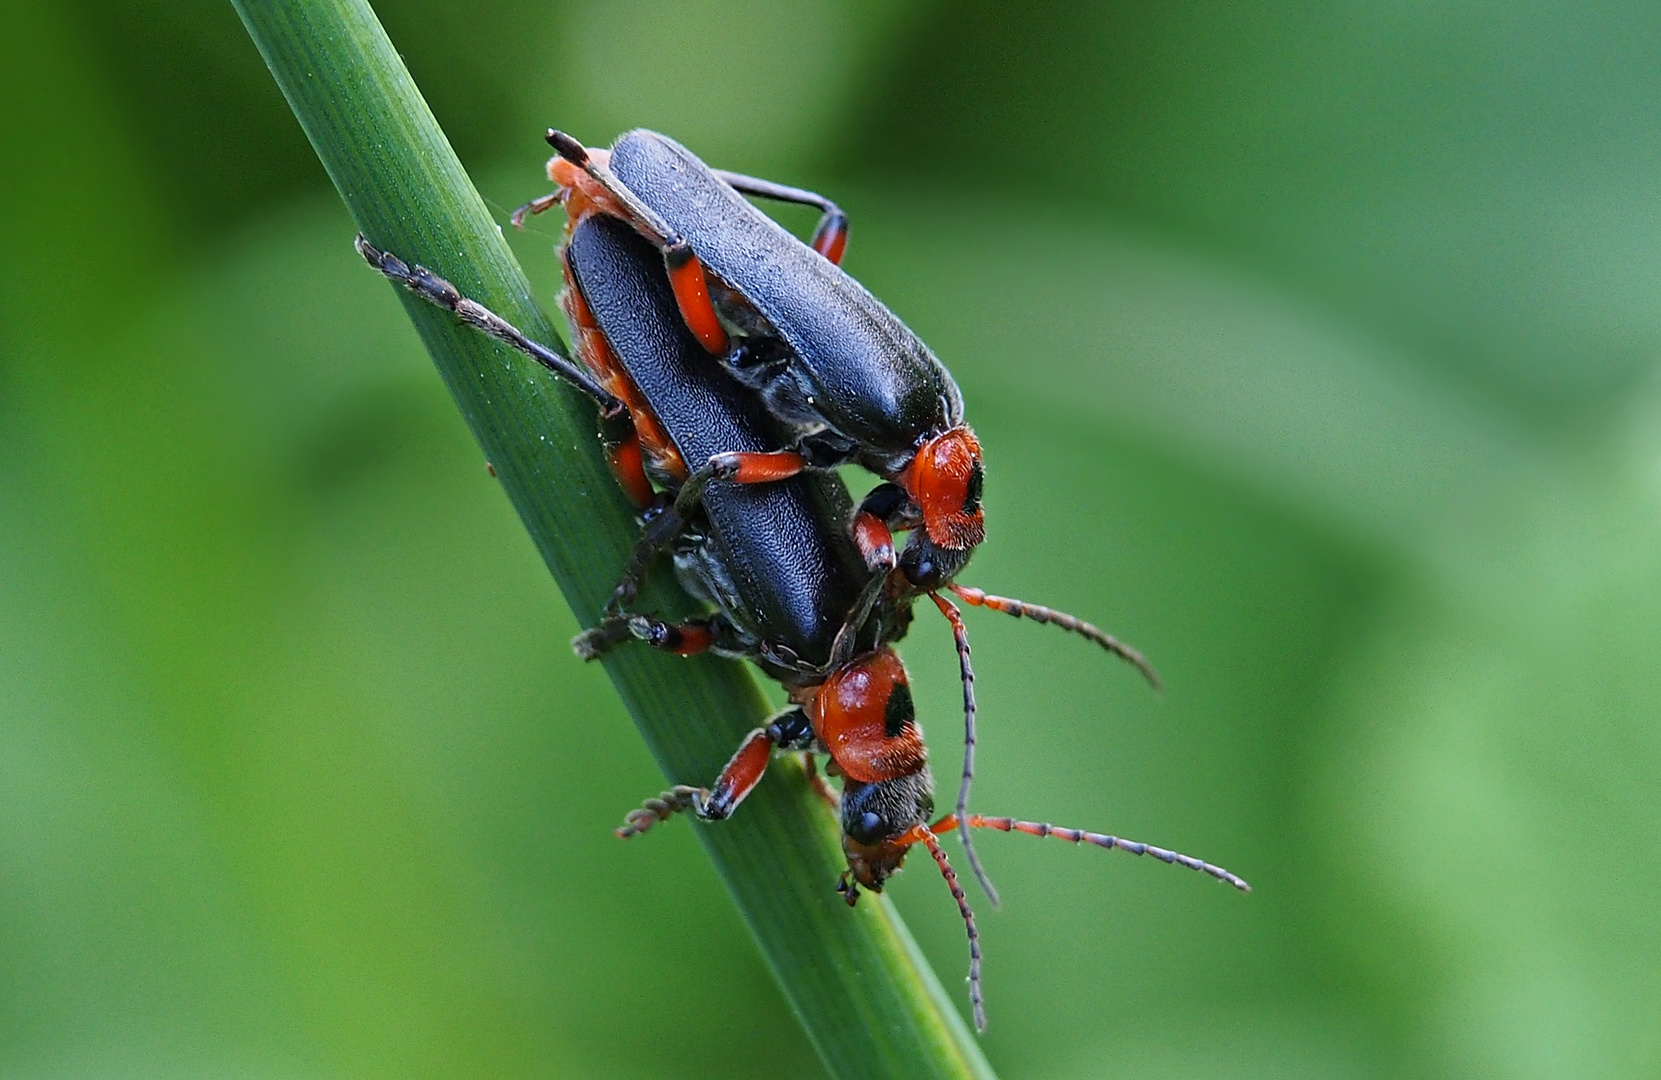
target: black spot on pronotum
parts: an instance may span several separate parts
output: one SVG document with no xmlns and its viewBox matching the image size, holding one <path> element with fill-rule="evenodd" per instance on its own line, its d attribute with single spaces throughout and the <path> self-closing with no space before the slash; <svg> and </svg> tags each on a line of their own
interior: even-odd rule
<svg viewBox="0 0 1661 1080">
<path fill-rule="evenodd" d="M 982 499 L 984 479 L 984 473 L 981 461 L 977 457 L 973 463 L 966 490 L 966 495 L 963 507 L 963 514 L 972 515 L 979 511 Z"/>
<path fill-rule="evenodd" d="M 909 723 L 913 723 L 915 716 L 914 703 L 908 684 L 904 682 L 896 682 L 893 686 L 885 708 L 884 728 L 886 735 L 890 738 L 898 737 Z"/>
</svg>

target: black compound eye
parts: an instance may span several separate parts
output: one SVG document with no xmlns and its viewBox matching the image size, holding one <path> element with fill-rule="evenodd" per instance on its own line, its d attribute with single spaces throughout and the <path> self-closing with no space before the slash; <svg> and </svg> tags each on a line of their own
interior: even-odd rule
<svg viewBox="0 0 1661 1080">
<path fill-rule="evenodd" d="M 851 831 L 855 839 L 863 843 L 872 843 L 880 837 L 883 824 L 881 817 L 873 812 L 864 812 L 855 824 Z"/>
<path fill-rule="evenodd" d="M 912 533 L 900 558 L 900 567 L 907 581 L 918 590 L 930 591 L 941 587 L 957 575 L 968 562 L 973 552 L 973 548 L 956 551 L 941 548 L 928 539 L 925 533 L 920 530 Z"/>
<path fill-rule="evenodd" d="M 939 567 L 932 553 L 932 546 L 924 543 L 911 542 L 902 554 L 901 564 L 903 572 L 908 581 L 918 588 L 926 590 L 935 587 L 938 583 Z"/>
</svg>

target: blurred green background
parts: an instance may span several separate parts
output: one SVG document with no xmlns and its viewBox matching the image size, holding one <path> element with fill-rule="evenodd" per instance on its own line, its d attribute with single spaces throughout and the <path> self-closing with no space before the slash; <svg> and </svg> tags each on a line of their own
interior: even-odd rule
<svg viewBox="0 0 1661 1080">
<path fill-rule="evenodd" d="M 596 144 L 635 124 L 666 130 L 717 165 L 826 189 L 854 218 L 848 262 L 956 372 L 989 458 L 989 539 L 966 581 L 1086 615 L 1146 649 L 1170 684 L 1162 699 L 1075 639 L 983 613 L 973 621 L 983 712 L 979 808 L 1120 833 L 1205 855 L 1254 882 L 1246 898 L 1160 865 L 1013 836 L 982 840 L 1005 909 L 983 912 L 992 1060 L 1004 1077 L 1650 1077 L 1661 1073 L 1661 722 L 1661 7 L 1635 3 L 1188 4 L 696 3 L 385 0 L 381 17 L 498 216 L 544 188 L 542 129 L 552 122 Z M 602 675 L 569 656 L 572 621 L 385 285 L 354 261 L 349 221 L 229 6 L 212 0 L 71 0 L 9 7 L 0 67 L 0 1076 L 815 1076 L 819 1069 L 686 824 L 623 845 L 608 830 L 661 780 Z M 939 881 L 919 867 L 891 891 L 955 997 L 964 963 L 961 924 Z M 944 627 L 922 618 L 905 651 L 938 753 L 954 754 L 956 665 Z M 555 222 L 511 239 L 550 302 Z"/>
</svg>

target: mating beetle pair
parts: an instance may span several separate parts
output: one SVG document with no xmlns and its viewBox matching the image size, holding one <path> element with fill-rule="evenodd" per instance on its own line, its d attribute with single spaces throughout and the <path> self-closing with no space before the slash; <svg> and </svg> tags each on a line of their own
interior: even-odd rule
<svg viewBox="0 0 1661 1080">
<path fill-rule="evenodd" d="M 886 594 L 890 603 L 949 587 L 963 600 L 1079 632 L 1135 665 L 1156 688 L 1159 680 L 1141 655 L 1089 624 L 1049 609 L 956 586 L 954 580 L 984 537 L 984 467 L 979 442 L 963 421 L 963 398 L 948 371 L 908 327 L 837 265 L 846 246 L 849 221 L 837 205 L 816 193 L 710 168 L 679 144 L 657 133 L 636 130 L 621 137 L 609 151 L 589 150 L 566 134 L 550 130 L 547 139 L 557 152 L 547 169 L 558 190 L 515 211 L 514 222 L 563 203 L 569 228 L 596 214 L 623 219 L 659 251 L 680 317 L 701 346 L 740 384 L 754 391 L 783 428 L 789 451 L 714 456 L 679 488 L 673 514 L 655 520 L 648 533 L 661 540 L 681 524 L 711 478 L 761 483 L 854 460 L 885 479 L 862 503 L 852 523 L 853 536 L 872 575 L 845 619 L 838 659 L 848 658 L 847 639 Z M 822 214 L 809 248 L 747 202 L 741 193 L 813 206 Z M 956 812 L 967 813 L 974 752 L 973 709 L 965 662 L 966 747 Z M 626 603 L 651 551 L 647 545 L 632 562 L 613 603 Z M 996 896 L 966 835 L 965 848 L 975 874 L 995 902 Z M 905 550 L 896 557 L 892 532 L 910 531 Z"/>
<path fill-rule="evenodd" d="M 549 165 L 567 203 L 566 305 L 583 368 L 532 342 L 440 280 L 360 242 L 360 252 L 391 277 L 537 358 L 596 398 L 618 478 L 648 514 L 646 530 L 604 623 L 578 639 L 579 652 L 591 657 L 631 637 L 683 654 L 709 650 L 750 657 L 787 687 L 793 705 L 751 734 L 711 788 L 676 787 L 632 814 L 620 833 L 630 835 L 681 809 L 715 820 L 729 815 L 759 779 L 776 749 L 820 749 L 844 779 L 840 814 L 849 869 L 839 887 L 852 904 L 861 886 L 878 891 L 915 843 L 924 843 L 949 881 L 971 940 L 971 994 L 978 1026 L 982 1024 L 978 939 L 971 911 L 935 835 L 963 825 L 1024 831 L 1155 855 L 1244 887 L 1244 882 L 1207 863 L 1111 837 L 966 813 L 969 753 L 957 812 L 930 826 L 932 784 L 903 666 L 890 646 L 909 626 L 911 599 L 925 591 L 953 624 L 964 678 L 967 750 L 972 752 L 974 704 L 967 638 L 955 607 L 939 594 L 979 541 L 979 447 L 961 423 L 961 400 L 951 379 L 915 337 L 850 278 L 844 290 L 803 288 L 834 323 L 882 326 L 922 363 L 917 381 L 939 389 L 940 411 L 913 440 L 909 465 L 881 446 L 868 447 L 831 425 L 859 412 L 799 388 L 837 384 L 837 365 L 853 362 L 835 350 L 804 354 L 790 343 L 813 329 L 762 285 L 787 280 L 792 266 L 828 267 L 845 242 L 847 221 L 834 206 L 810 193 L 713 173 L 669 139 L 635 132 L 614 146 L 610 159 L 622 176 L 629 146 L 645 145 L 667 172 L 655 181 L 636 164 L 627 187 L 571 140 L 550 136 L 562 155 Z M 784 233 L 728 188 L 722 205 L 694 221 L 704 239 L 691 245 L 640 211 L 635 185 L 676 206 L 660 189 L 689 171 L 705 196 L 712 185 L 814 203 L 826 211 L 812 251 Z M 717 608 L 711 617 L 676 626 L 621 611 L 654 553 L 671 547 L 683 581 Z M 759 219 L 779 235 L 747 257 L 762 266 L 744 279 L 760 301 L 734 283 L 747 269 L 722 263 L 719 224 L 737 218 L 741 234 Z M 854 458 L 910 486 L 881 486 L 855 516 L 844 485 L 823 467 Z M 953 586 L 969 602 L 1059 623 L 1139 662 L 1141 658 L 1078 619 Z M 920 467 L 948 435 L 947 445 L 973 446 L 966 473 Z M 894 558 L 889 526 L 915 529 L 905 553 L 919 552 L 910 567 Z M 708 323 L 729 334 L 708 297 L 713 292 L 732 331 L 714 365 Z M 942 477 L 966 476 L 961 502 L 938 501 Z M 770 356 L 767 378 L 745 380 L 739 369 Z M 884 411 L 880 401 L 855 403 L 868 413 Z M 977 531 L 951 530 L 971 515 Z M 692 277 L 707 297 L 700 312 Z M 552 206 L 553 196 L 517 214 Z M 801 405 L 821 408 L 815 421 Z"/>
</svg>

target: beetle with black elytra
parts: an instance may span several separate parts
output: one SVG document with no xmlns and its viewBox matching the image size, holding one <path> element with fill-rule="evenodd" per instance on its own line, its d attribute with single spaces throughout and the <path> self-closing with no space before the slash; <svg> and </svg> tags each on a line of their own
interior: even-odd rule
<svg viewBox="0 0 1661 1080">
<path fill-rule="evenodd" d="M 955 582 L 984 536 L 982 450 L 964 419 L 962 396 L 949 371 L 908 327 L 839 265 L 848 239 L 848 218 L 836 204 L 816 192 L 710 168 L 678 142 L 655 132 L 636 130 L 621 136 L 609 150 L 589 149 L 570 136 L 550 128 L 546 139 L 557 150 L 546 169 L 557 190 L 517 209 L 514 224 L 558 205 L 566 211 L 567 231 L 594 214 L 624 220 L 658 250 L 681 319 L 706 352 L 761 400 L 784 427 L 789 450 L 744 462 L 713 458 L 680 488 L 674 506 L 649 532 L 667 538 L 704 493 L 709 480 L 747 474 L 763 481 L 856 461 L 885 480 L 864 498 L 849 525 L 862 557 L 873 572 L 844 623 L 850 633 L 878 603 L 952 591 L 964 602 L 1055 625 L 1085 637 L 1135 666 L 1156 690 L 1160 680 L 1141 653 L 1085 621 L 1040 605 L 984 593 Z M 813 206 L 821 215 L 810 244 L 804 244 L 747 201 L 746 195 Z M 652 553 L 643 547 L 618 586 L 617 603 L 626 605 Z M 956 809 L 967 814 L 974 745 L 969 743 Z M 966 835 L 963 840 L 972 869 L 994 904 L 998 898 Z M 896 552 L 895 531 L 910 532 L 903 550 Z"/>
<path fill-rule="evenodd" d="M 684 656 L 707 650 L 751 658 L 785 686 L 793 704 L 750 734 L 710 788 L 678 785 L 631 814 L 619 834 L 632 836 L 677 811 L 716 821 L 729 816 L 761 778 L 775 751 L 822 750 L 844 783 L 840 799 L 814 776 L 819 792 L 838 807 L 848 868 L 837 888 L 852 905 L 862 887 L 879 892 L 913 845 L 924 843 L 949 883 L 971 938 L 971 997 L 978 1026 L 983 1026 L 978 933 L 971 910 L 936 836 L 961 824 L 1047 835 L 1145 854 L 1200 870 L 1243 889 L 1246 883 L 1221 869 L 1176 853 L 1112 837 L 1003 818 L 951 814 L 929 826 L 933 805 L 932 780 L 903 665 L 891 646 L 910 622 L 910 605 L 897 597 L 884 600 L 851 636 L 843 630 L 844 614 L 869 573 L 843 525 L 851 502 L 838 477 L 807 473 L 771 484 L 716 485 L 672 541 L 680 578 L 717 608 L 710 617 L 671 625 L 646 615 L 617 613 L 576 641 L 579 653 L 590 658 L 633 638 Z M 564 254 L 569 278 L 564 303 L 616 449 L 636 439 L 638 453 L 613 454 L 625 487 L 649 493 L 654 479 L 671 493 L 689 475 L 685 464 L 714 446 L 741 447 L 740 454 L 773 452 L 764 411 L 696 356 L 698 347 L 675 316 L 669 289 L 652 265 L 651 250 L 613 220 L 594 220 L 577 227 Z M 359 250 L 388 276 L 509 341 L 518 332 L 466 302 L 442 280 L 378 251 L 360 238 Z M 934 597 L 954 625 L 971 717 L 973 697 L 967 640 L 954 605 Z M 665 506 L 653 495 L 646 508 Z"/>
</svg>

